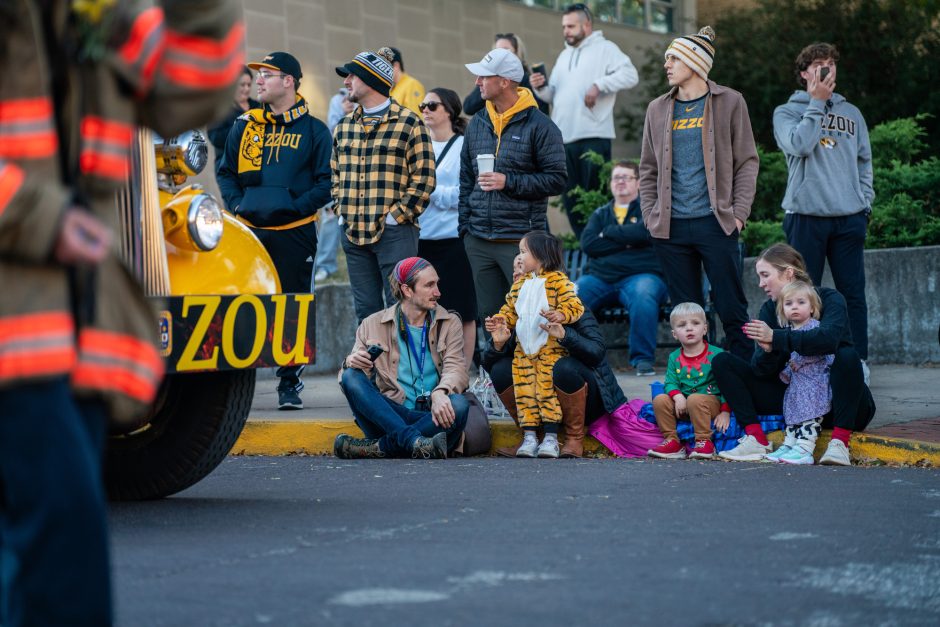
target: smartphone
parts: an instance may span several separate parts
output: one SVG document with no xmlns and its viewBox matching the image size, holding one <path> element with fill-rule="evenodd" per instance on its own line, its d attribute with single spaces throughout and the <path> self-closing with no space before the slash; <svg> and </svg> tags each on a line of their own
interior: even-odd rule
<svg viewBox="0 0 940 627">
<path fill-rule="evenodd" d="M 545 62 L 540 62 L 542 63 L 537 63 L 533 64 L 531 69 L 532 73 L 539 73 L 545 75 L 546 69 Z"/>
<path fill-rule="evenodd" d="M 819 81 L 821 81 L 825 79 L 828 75 L 831 69 L 827 66 L 823 66 L 819 71 Z"/>
<path fill-rule="evenodd" d="M 370 345 L 367 349 L 369 356 L 370 360 L 374 362 L 384 351 L 382 347 L 376 344 L 374 345 Z"/>
</svg>

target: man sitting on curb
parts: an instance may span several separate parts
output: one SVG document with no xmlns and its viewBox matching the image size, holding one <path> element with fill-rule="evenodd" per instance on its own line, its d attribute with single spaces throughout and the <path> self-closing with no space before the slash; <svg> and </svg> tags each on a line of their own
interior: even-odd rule
<svg viewBox="0 0 940 627">
<path fill-rule="evenodd" d="M 654 361 L 660 309 L 667 299 L 668 293 L 649 233 L 644 223 L 639 201 L 639 167 L 635 162 L 619 161 L 612 168 L 610 185 L 613 201 L 595 210 L 581 235 L 581 248 L 589 258 L 587 269 L 577 282 L 579 296 L 586 307 L 594 310 L 619 303 L 629 312 L 629 343 L 630 361 L 638 376 L 654 376 Z"/>
<path fill-rule="evenodd" d="M 470 407 L 462 393 L 468 386 L 468 376 L 463 354 L 463 333 L 461 318 L 439 306 L 438 274 L 428 261 L 419 257 L 411 257 L 398 262 L 389 279 L 396 305 L 368 316 L 357 329 L 355 345 L 340 374 L 340 384 L 365 439 L 339 434 L 334 443 L 334 455 L 343 459 L 395 457 L 444 458 L 460 444 Z"/>
</svg>

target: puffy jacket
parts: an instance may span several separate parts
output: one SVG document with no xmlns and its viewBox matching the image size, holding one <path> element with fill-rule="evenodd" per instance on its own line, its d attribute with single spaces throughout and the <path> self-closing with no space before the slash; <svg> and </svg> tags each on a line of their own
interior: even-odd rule
<svg viewBox="0 0 940 627">
<path fill-rule="evenodd" d="M 332 137 L 324 123 L 307 112 L 306 102 L 300 97 L 295 105 L 282 114 L 273 115 L 265 104 L 264 115 L 271 119 L 265 125 L 265 139 L 261 159 L 261 169 L 239 173 L 239 151 L 250 112 L 236 119 L 227 138 L 223 160 L 217 175 L 219 187 L 229 210 L 259 227 L 282 226 L 316 214 L 317 210 L 329 202 L 331 193 L 330 159 L 332 151 Z"/>
<path fill-rule="evenodd" d="M 570 355 L 592 370 L 599 389 L 605 410 L 610 413 L 628 401 L 627 400 L 606 359 L 606 346 L 597 321 L 590 310 L 586 310 L 576 322 L 565 326 L 565 337 L 558 342 L 566 349 Z M 484 369 L 491 371 L 494 364 L 503 359 L 512 359 L 516 341 L 514 333 L 501 350 L 496 350 L 490 338 L 481 358 L 481 363 Z M 591 415 L 590 420 L 598 417 Z"/>
<path fill-rule="evenodd" d="M 117 229 L 116 193 L 124 188 L 132 165 L 131 152 L 138 124 L 147 125 L 166 138 L 210 121 L 223 111 L 243 65 L 243 28 L 237 3 L 223 0 L 194 3 L 127 0 L 108 7 L 101 18 L 85 2 L 4 0 L 0 13 L 0 179 L 0 386 L 17 386 L 23 382 L 68 377 L 77 396 L 99 398 L 107 404 L 113 419 L 133 420 L 154 398 L 164 369 L 158 349 L 156 314 L 129 268 L 113 254 L 94 267 L 65 266 L 54 260 L 54 249 L 65 209 L 75 203 Z"/>
<path fill-rule="evenodd" d="M 547 229 L 547 203 L 549 197 L 563 193 L 567 179 L 565 155 L 560 131 L 550 119 L 533 106 L 515 115 L 503 130 L 498 153 L 497 138 L 493 125 L 485 108 L 472 118 L 467 128 L 461 156 L 461 163 L 458 231 L 460 235 L 468 233 L 486 240 L 502 239 L 519 240 L 529 231 Z M 495 171 L 506 175 L 506 184 L 504 190 L 484 192 L 477 183 L 478 173 L 476 157 L 482 154 L 496 154 Z"/>
</svg>

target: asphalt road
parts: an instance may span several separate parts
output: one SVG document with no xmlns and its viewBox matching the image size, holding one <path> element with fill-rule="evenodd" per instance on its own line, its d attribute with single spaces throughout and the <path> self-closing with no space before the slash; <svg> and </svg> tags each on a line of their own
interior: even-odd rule
<svg viewBox="0 0 940 627">
<path fill-rule="evenodd" d="M 928 469 L 793 467 L 712 462 L 493 460 L 347 462 L 317 457 L 230 458 L 206 480 L 178 496 L 158 502 L 112 504 L 111 512 L 117 613 L 120 625 L 663 625 L 940 625 L 940 472 Z"/>
</svg>

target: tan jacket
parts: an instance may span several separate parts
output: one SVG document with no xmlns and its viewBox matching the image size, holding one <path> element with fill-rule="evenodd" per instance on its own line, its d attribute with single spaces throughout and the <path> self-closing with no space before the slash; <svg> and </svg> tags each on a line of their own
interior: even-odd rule
<svg viewBox="0 0 940 627">
<path fill-rule="evenodd" d="M 397 378 L 400 355 L 395 312 L 397 307 L 393 306 L 368 316 L 357 329 L 355 343 L 351 353 L 364 349 L 375 342 L 385 350 L 375 361 L 376 383 L 380 393 L 398 403 L 403 403 L 405 396 L 404 391 L 398 384 Z M 462 322 L 459 316 L 450 312 L 438 305 L 434 313 L 434 320 L 430 333 L 429 348 L 440 379 L 439 384 L 431 391 L 442 390 L 448 394 L 465 392 L 469 382 L 467 367 L 464 359 Z M 340 370 L 338 380 L 343 375 Z"/>
<path fill-rule="evenodd" d="M 231 89 L 242 68 L 243 31 L 238 4 L 229 0 L 212 0 L 196 3 L 144 0 L 127 0 L 104 8 L 104 15 L 88 9 L 99 3 L 56 1 L 4 0 L 0 57 L 0 207 L 0 387 L 14 387 L 26 381 L 68 377 L 77 394 L 106 400 L 113 418 L 126 421 L 147 410 L 156 393 L 164 369 L 156 344 L 157 324 L 153 308 L 129 269 L 113 254 L 96 268 L 66 268 L 54 260 L 53 250 L 64 210 L 74 201 L 117 229 L 116 192 L 124 187 L 132 161 L 131 150 L 137 124 L 147 125 L 167 137 L 210 121 L 231 100 Z"/>
<path fill-rule="evenodd" d="M 755 194 L 759 160 L 745 100 L 739 92 L 708 81 L 710 93 L 705 105 L 702 143 L 709 197 L 712 210 L 726 234 L 730 235 L 736 230 L 735 217 L 745 223 L 748 219 Z M 645 223 L 653 238 L 668 239 L 670 235 L 672 169 L 672 120 L 677 87 L 669 92 L 653 100 L 648 106 L 645 120 L 640 167 L 640 189 L 641 209 Z"/>
</svg>

